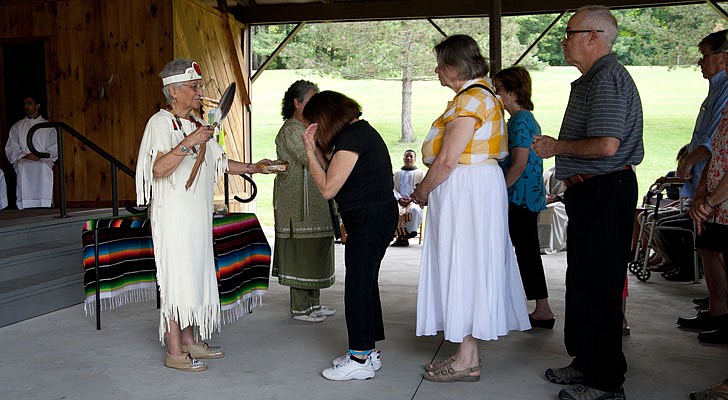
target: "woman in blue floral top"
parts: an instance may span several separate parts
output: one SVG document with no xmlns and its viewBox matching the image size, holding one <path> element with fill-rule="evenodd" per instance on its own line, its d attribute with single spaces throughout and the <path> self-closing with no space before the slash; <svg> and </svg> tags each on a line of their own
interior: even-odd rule
<svg viewBox="0 0 728 400">
<path fill-rule="evenodd" d="M 534 136 L 542 134 L 540 128 L 532 113 L 533 105 L 531 98 L 531 79 L 527 70 L 521 67 L 512 67 L 498 72 L 494 77 L 496 92 L 501 98 L 505 108 L 511 116 L 508 122 L 508 146 L 509 154 L 500 164 L 504 172 L 509 198 L 509 231 L 515 250 L 525 292 L 528 300 L 536 300 L 536 308 L 529 316 L 532 327 L 553 328 L 555 319 L 548 302 L 548 294 L 540 251 L 537 226 L 539 212 L 546 209 L 542 159 L 535 154 L 531 148 Z"/>
</svg>

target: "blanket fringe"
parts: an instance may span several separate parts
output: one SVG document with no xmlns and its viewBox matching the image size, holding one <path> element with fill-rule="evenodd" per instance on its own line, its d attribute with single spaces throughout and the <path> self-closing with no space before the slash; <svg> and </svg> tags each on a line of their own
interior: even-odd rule
<svg viewBox="0 0 728 400">
<path fill-rule="evenodd" d="M 153 283 L 141 285 L 136 287 L 129 287 L 116 291 L 102 293 L 100 306 L 101 310 L 111 310 L 132 303 L 147 302 L 156 300 L 156 285 Z M 86 316 L 94 316 L 96 311 L 96 294 L 94 293 L 86 298 L 84 302 L 84 311 Z"/>
<path fill-rule="evenodd" d="M 265 292 L 264 290 L 256 290 L 245 295 L 234 303 L 225 305 L 221 307 L 222 320 L 223 324 L 228 325 L 233 323 L 248 314 L 252 313 L 253 309 L 262 306 L 262 299 Z"/>
</svg>

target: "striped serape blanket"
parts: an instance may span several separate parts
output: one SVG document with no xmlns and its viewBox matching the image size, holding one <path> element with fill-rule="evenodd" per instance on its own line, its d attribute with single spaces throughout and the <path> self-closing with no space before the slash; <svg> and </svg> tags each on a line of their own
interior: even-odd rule
<svg viewBox="0 0 728 400">
<path fill-rule="evenodd" d="M 94 315 L 96 308 L 96 275 L 94 267 L 94 228 L 98 228 L 99 244 L 99 272 L 101 309 L 112 309 L 129 303 L 153 301 L 157 297 L 156 275 L 150 221 L 143 217 L 133 216 L 85 221 L 82 236 L 84 248 L 83 261 L 85 299 L 84 308 L 86 315 Z M 241 213 L 213 219 L 213 243 L 223 324 L 232 323 L 261 304 L 262 296 L 268 288 L 268 280 L 270 272 L 271 249 L 255 214 Z"/>
<path fill-rule="evenodd" d="M 248 313 L 261 304 L 262 296 L 268 288 L 271 262 L 271 249 L 255 214 L 249 213 L 237 213 L 213 220 L 213 230 L 215 261 L 217 272 L 222 319 L 225 324 L 233 322 Z"/>
<path fill-rule="evenodd" d="M 99 252 L 99 273 L 101 309 L 112 309 L 129 303 L 150 301 L 156 299 L 156 273 L 150 223 L 145 217 L 133 216 L 126 217 L 91 220 L 85 222 L 82 233 L 83 249 L 83 271 L 85 298 L 84 307 L 85 315 L 94 315 L 96 308 L 96 272 L 94 266 L 94 229 L 98 230 Z"/>
</svg>

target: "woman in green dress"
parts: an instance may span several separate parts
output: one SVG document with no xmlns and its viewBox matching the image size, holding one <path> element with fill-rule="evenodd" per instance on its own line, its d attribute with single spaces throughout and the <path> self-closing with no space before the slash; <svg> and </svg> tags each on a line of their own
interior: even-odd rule
<svg viewBox="0 0 728 400">
<path fill-rule="evenodd" d="M 282 115 L 285 121 L 275 139 L 278 159 L 289 161 L 289 167 L 287 171 L 276 176 L 274 186 L 275 243 L 272 276 L 277 276 L 280 284 L 290 287 L 290 311 L 294 319 L 309 322 L 321 322 L 329 315 L 333 315 L 336 311 L 332 307 L 320 305 L 320 289 L 330 287 L 335 282 L 334 267 L 333 231 L 328 202 L 323 198 L 311 178 L 307 166 L 307 161 L 301 136 L 307 125 L 302 116 L 303 108 L 311 97 L 320 90 L 313 82 L 300 80 L 293 83 L 285 93 L 282 103 Z"/>
</svg>

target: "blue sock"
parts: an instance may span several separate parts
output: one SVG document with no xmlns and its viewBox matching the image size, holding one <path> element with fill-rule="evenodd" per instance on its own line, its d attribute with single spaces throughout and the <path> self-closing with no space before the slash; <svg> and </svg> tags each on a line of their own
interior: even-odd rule
<svg viewBox="0 0 728 400">
<path fill-rule="evenodd" d="M 366 362 L 366 358 L 364 359 L 357 358 L 356 356 L 368 356 L 370 355 L 372 351 L 371 350 L 361 351 L 350 350 L 352 349 L 349 350 L 350 355 L 350 359 L 357 362 L 361 364 L 363 364 Z"/>
</svg>

